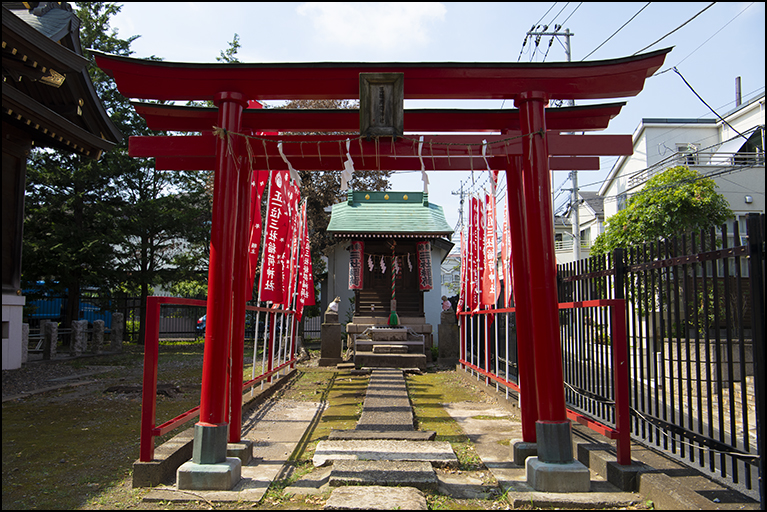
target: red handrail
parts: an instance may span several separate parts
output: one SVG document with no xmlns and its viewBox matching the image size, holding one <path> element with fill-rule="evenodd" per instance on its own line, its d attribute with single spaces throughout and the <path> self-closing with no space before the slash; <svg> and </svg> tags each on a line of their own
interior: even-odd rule
<svg viewBox="0 0 767 512">
<path fill-rule="evenodd" d="M 160 309 L 161 305 L 186 305 L 207 307 L 207 301 L 172 297 L 150 296 L 147 300 L 146 317 L 144 321 L 145 329 L 144 364 L 142 398 L 142 406 L 140 432 L 140 462 L 148 462 L 154 460 L 154 437 L 162 435 L 190 421 L 199 416 L 199 405 L 157 426 L 155 425 L 156 417 L 156 401 L 159 349 L 159 331 Z M 266 379 L 270 378 L 284 368 L 294 364 L 297 360 L 291 346 L 291 358 L 275 368 L 271 368 L 263 374 L 242 384 L 242 391 Z M 251 306 L 246 306 L 246 310 L 273 313 L 284 313 L 291 314 L 295 311 Z"/>
<path fill-rule="evenodd" d="M 626 332 L 625 299 L 603 299 L 563 303 L 559 303 L 559 310 L 592 307 L 610 307 L 612 344 L 614 390 L 615 398 L 615 427 L 610 427 L 575 411 L 567 408 L 567 417 L 611 439 L 616 439 L 617 462 L 622 465 L 631 465 L 630 444 L 630 417 L 628 356 L 626 342 Z M 521 392 L 519 386 L 488 371 L 484 370 L 465 360 L 465 346 L 466 342 L 461 327 L 461 356 L 459 363 L 464 367 L 469 368 L 484 376 L 516 391 Z M 467 317 L 475 315 L 480 315 L 515 312 L 516 308 L 499 308 L 469 312 L 459 312 L 459 316 Z"/>
</svg>

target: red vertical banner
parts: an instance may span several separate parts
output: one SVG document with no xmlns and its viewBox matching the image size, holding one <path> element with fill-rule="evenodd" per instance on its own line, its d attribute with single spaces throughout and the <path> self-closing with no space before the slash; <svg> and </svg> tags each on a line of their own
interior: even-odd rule
<svg viewBox="0 0 767 512">
<path fill-rule="evenodd" d="M 478 258 L 478 230 L 479 220 L 478 218 L 479 210 L 477 198 L 473 197 L 470 200 L 470 215 L 469 238 L 469 261 L 467 281 L 468 282 L 467 309 L 470 311 L 478 311 L 477 291 L 479 284 L 477 280 Z"/>
<path fill-rule="evenodd" d="M 292 303 L 294 292 L 296 288 L 296 269 L 298 257 L 298 240 L 300 224 L 299 219 L 299 207 L 300 191 L 295 183 L 289 180 L 285 187 L 286 193 L 286 215 L 288 223 L 286 243 L 281 263 L 282 265 L 282 277 L 285 297 L 284 302 L 288 306 Z"/>
<path fill-rule="evenodd" d="M 510 234 L 508 223 L 508 207 L 506 203 L 504 205 L 504 216 L 502 236 L 502 242 L 501 261 L 504 285 L 504 293 L 505 307 L 510 307 L 511 301 L 512 287 L 511 251 Z"/>
<path fill-rule="evenodd" d="M 457 313 L 462 312 L 465 304 L 466 290 L 466 283 L 465 279 L 467 263 L 467 257 L 466 244 L 463 229 L 460 234 L 460 265 L 459 298 L 457 306 Z"/>
<path fill-rule="evenodd" d="M 467 258 L 466 281 L 466 292 L 465 311 L 473 311 L 474 305 L 474 284 L 473 275 L 475 262 L 474 258 L 475 242 L 474 238 L 475 232 L 475 207 L 473 198 L 469 199 L 469 222 L 467 232 Z"/>
<path fill-rule="evenodd" d="M 349 290 L 361 290 L 363 287 L 363 275 L 364 241 L 352 241 L 350 248 L 349 273 Z"/>
<path fill-rule="evenodd" d="M 431 261 L 431 250 L 429 241 L 423 241 L 416 244 L 418 260 L 419 284 L 419 291 L 428 291 L 433 289 L 433 281 Z"/>
<path fill-rule="evenodd" d="M 491 306 L 495 305 L 497 296 L 496 287 L 496 244 L 495 227 L 496 223 L 495 206 L 495 197 L 485 194 L 485 213 L 484 217 L 485 221 L 481 223 L 484 227 L 483 248 L 483 264 L 481 268 L 482 273 L 481 302 L 482 305 Z"/>
<path fill-rule="evenodd" d="M 485 243 L 485 214 L 484 201 L 478 198 L 474 198 L 476 206 L 476 233 L 475 238 L 476 242 L 475 263 L 475 268 L 474 277 L 476 285 L 475 286 L 474 311 L 479 311 L 482 301 L 482 296 L 483 284 L 482 282 L 483 268 L 485 264 L 485 253 L 484 249 Z"/>
<path fill-rule="evenodd" d="M 269 195 L 265 240 L 264 245 L 260 296 L 260 300 L 281 304 L 284 299 L 281 264 L 285 249 L 288 232 L 289 220 L 286 214 L 286 203 L 287 199 L 285 187 L 289 179 L 288 171 L 272 171 Z"/>
<path fill-rule="evenodd" d="M 298 294 L 296 308 L 296 318 L 299 322 L 303 314 L 303 310 L 304 306 L 315 304 L 315 300 L 313 274 L 308 228 L 306 224 L 306 205 L 304 202 L 304 207 L 302 213 L 302 223 L 304 227 L 301 246 L 301 255 L 299 264 L 298 279 Z"/>
<path fill-rule="evenodd" d="M 261 212 L 261 205 L 263 193 L 269 178 L 268 171 L 260 171 L 253 170 L 251 177 L 251 202 L 250 225 L 250 236 L 248 248 L 248 281 L 251 289 L 250 296 L 252 296 L 252 290 L 258 265 L 259 251 L 263 228 Z"/>
</svg>

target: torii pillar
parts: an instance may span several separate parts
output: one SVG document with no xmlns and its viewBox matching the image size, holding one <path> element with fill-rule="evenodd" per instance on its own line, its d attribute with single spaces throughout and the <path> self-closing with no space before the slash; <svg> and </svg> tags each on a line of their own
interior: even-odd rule
<svg viewBox="0 0 767 512">
<path fill-rule="evenodd" d="M 238 180 L 236 160 L 238 139 L 226 137 L 216 140 L 216 167 L 215 171 L 207 307 L 207 324 L 204 354 L 199 422 L 194 425 L 193 458 L 177 469 L 177 489 L 204 490 L 231 490 L 241 478 L 241 459 L 227 456 L 227 401 L 223 399 L 227 391 L 233 309 L 233 284 L 238 204 Z M 239 132 L 242 114 L 247 102 L 242 94 L 235 92 L 221 92 L 215 95 L 214 102 L 218 108 L 218 125 L 228 131 Z M 240 389 L 232 389 L 232 393 L 237 394 Z"/>
<path fill-rule="evenodd" d="M 571 427 L 566 412 L 563 382 L 562 354 L 560 345 L 555 250 L 552 231 L 553 212 L 548 161 L 549 156 L 546 138 L 545 107 L 549 97 L 543 92 L 529 91 L 520 94 L 514 101 L 520 112 L 520 126 L 523 134 L 531 134 L 523 140 L 522 172 L 525 206 L 525 224 L 528 240 L 526 257 L 529 268 L 528 279 L 530 325 L 532 332 L 535 386 L 537 397 L 538 418 L 536 422 L 537 457 L 527 457 L 526 462 L 527 483 L 536 490 L 546 492 L 589 492 L 590 474 L 586 466 L 573 459 Z"/>
</svg>

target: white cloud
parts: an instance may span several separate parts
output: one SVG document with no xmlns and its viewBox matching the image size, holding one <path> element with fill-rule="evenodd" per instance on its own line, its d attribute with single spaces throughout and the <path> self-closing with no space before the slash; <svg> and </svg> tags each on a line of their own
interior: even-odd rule
<svg viewBox="0 0 767 512">
<path fill-rule="evenodd" d="M 310 17 L 318 36 L 329 43 L 338 44 L 349 47 L 365 47 L 386 50 L 411 48 L 427 44 L 430 40 L 428 33 L 428 23 L 436 21 L 444 21 L 446 9 L 442 3 L 422 2 L 383 2 L 379 3 L 307 2 L 297 7 L 296 12 L 301 15 Z"/>
</svg>

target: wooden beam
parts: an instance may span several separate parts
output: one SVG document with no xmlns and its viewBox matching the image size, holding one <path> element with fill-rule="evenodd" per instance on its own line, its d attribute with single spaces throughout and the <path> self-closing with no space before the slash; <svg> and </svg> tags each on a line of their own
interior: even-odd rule
<svg viewBox="0 0 767 512">
<path fill-rule="evenodd" d="M 366 158 L 354 160 L 355 170 L 374 170 L 415 171 L 420 170 L 420 160 L 411 158 L 395 158 L 390 156 L 376 157 L 370 156 Z M 212 170 L 215 163 L 215 156 L 157 156 L 154 164 L 158 170 Z M 424 164 L 427 171 L 446 171 L 487 170 L 487 165 L 482 157 L 450 157 L 424 158 Z M 340 171 L 343 167 L 343 162 L 340 157 L 325 156 L 321 159 L 315 156 L 289 158 L 295 169 L 303 171 Z M 552 171 L 589 170 L 599 170 L 599 157 L 550 157 L 549 166 Z M 281 158 L 267 158 L 262 155 L 254 157 L 252 165 L 257 169 L 284 170 L 288 167 Z M 506 168 L 507 159 L 503 156 L 495 156 L 487 159 L 487 163 L 493 169 L 501 170 Z"/>
<path fill-rule="evenodd" d="M 154 61 L 111 55 L 93 51 L 97 65 L 116 81 L 118 89 L 125 97 L 164 100 L 211 100 L 218 92 L 237 91 L 254 100 L 329 99 L 359 99 L 359 73 L 404 73 L 404 99 L 513 99 L 525 91 L 541 91 L 553 99 L 603 99 L 635 96 L 643 89 L 645 80 L 661 67 L 670 48 L 645 54 L 617 59 L 581 62 L 531 63 L 485 62 L 387 63 L 349 62 L 226 64 L 203 64 Z"/>
</svg>

